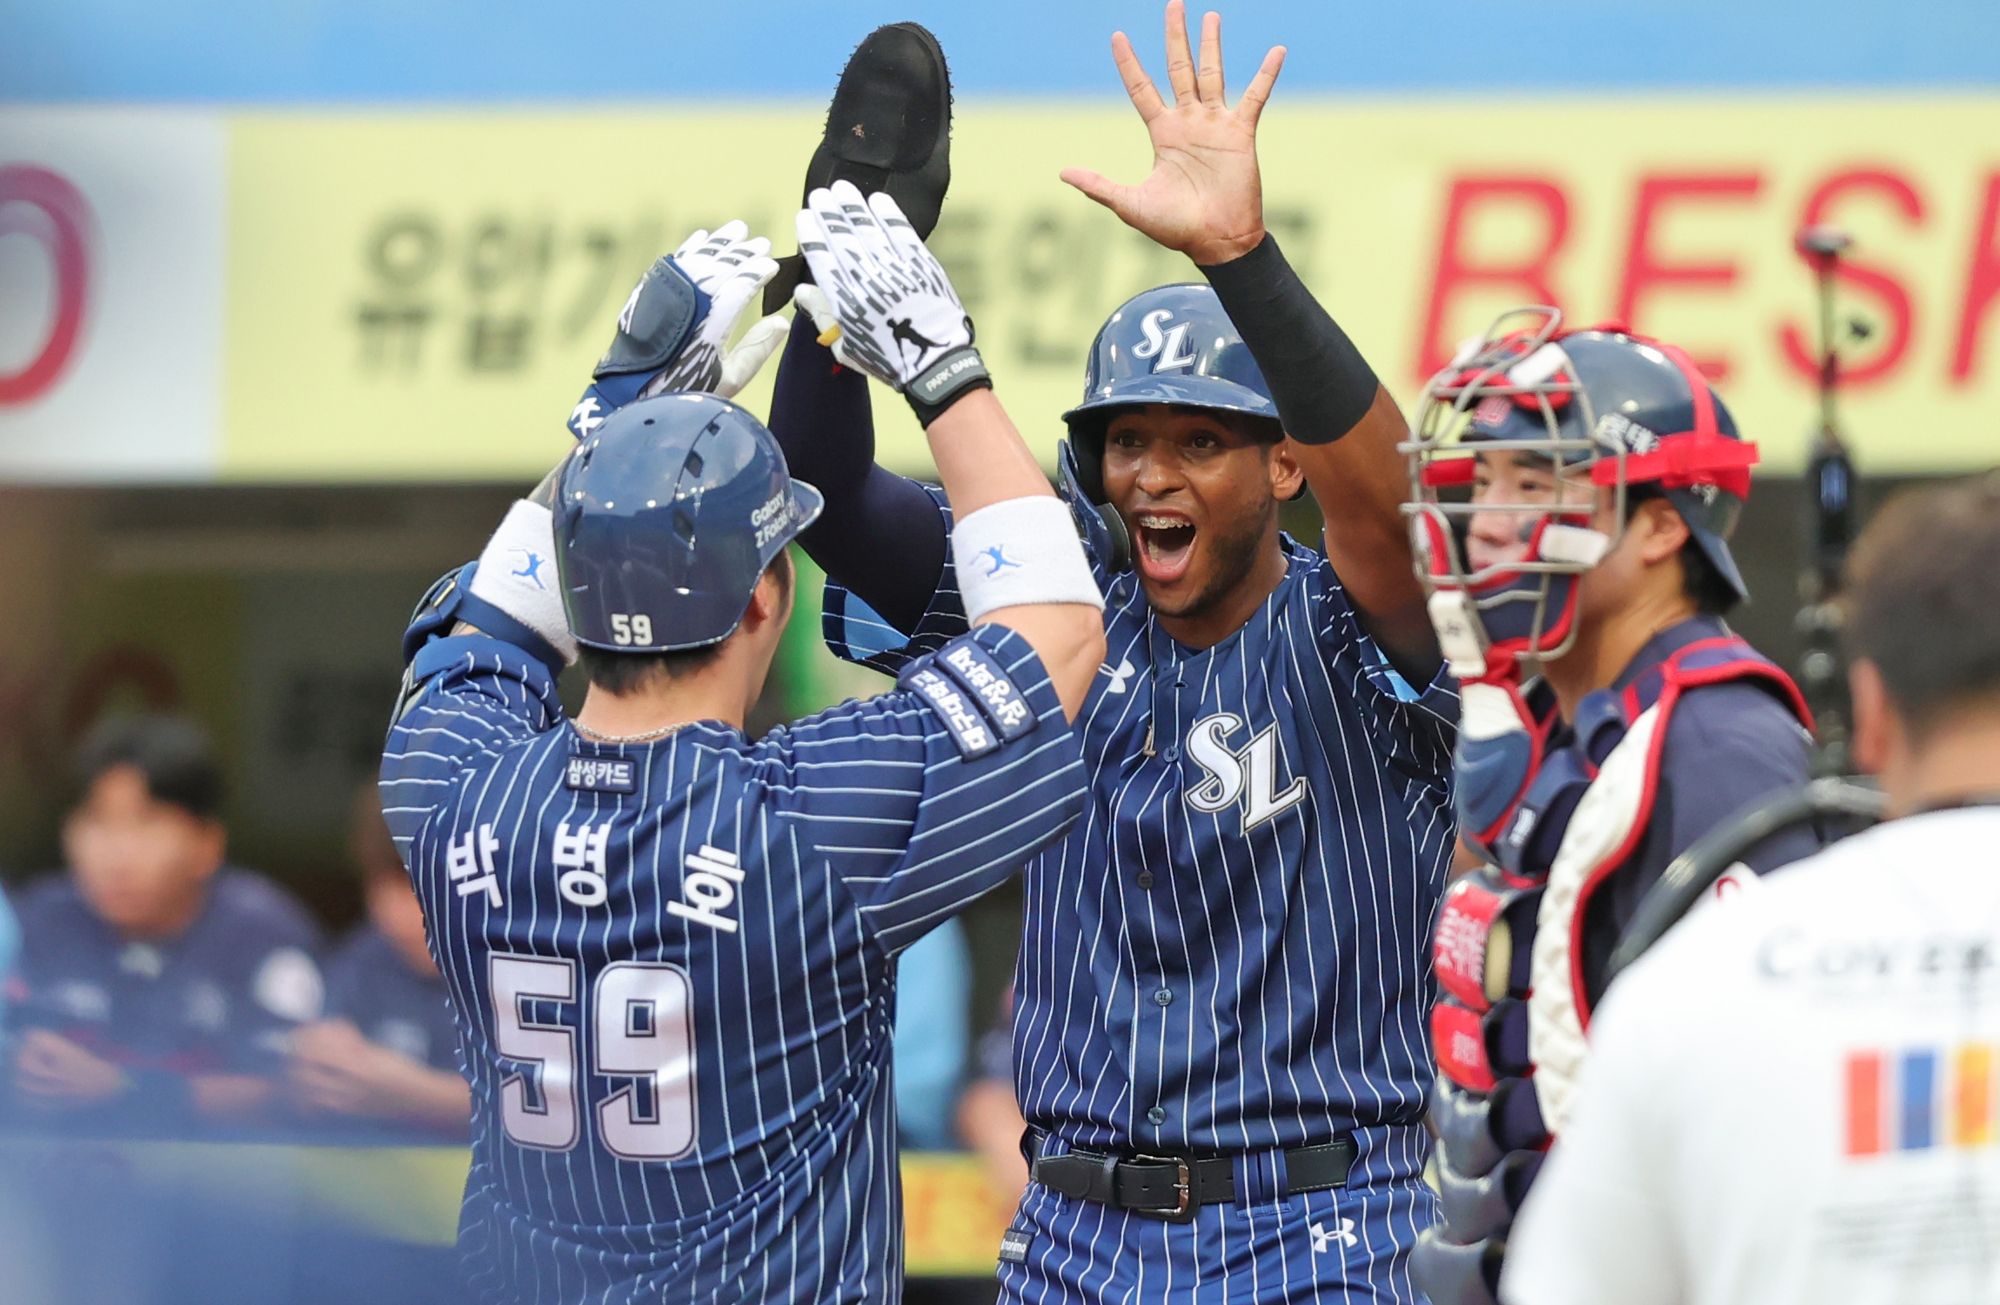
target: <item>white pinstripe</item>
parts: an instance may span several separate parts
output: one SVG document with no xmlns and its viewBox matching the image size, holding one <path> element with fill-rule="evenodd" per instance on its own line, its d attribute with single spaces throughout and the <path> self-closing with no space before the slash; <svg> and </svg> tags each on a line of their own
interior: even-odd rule
<svg viewBox="0 0 2000 1305">
<path fill-rule="evenodd" d="M 1328 564 L 1288 541 L 1288 577 L 1242 630 L 1209 651 L 1180 650 L 1156 627 L 1134 576 L 1105 577 L 1108 664 L 1136 667 L 1119 695 L 1100 677 L 1079 721 L 1094 802 L 1079 825 L 1028 867 L 1014 1039 L 1017 1085 L 1028 1119 L 1080 1146 L 1124 1150 L 1245 1151 L 1319 1141 L 1341 1131 L 1420 1119 L 1430 1074 L 1425 1023 L 1433 993 L 1426 944 L 1453 839 L 1447 793 L 1455 696 L 1443 686 L 1415 701 L 1400 701 Z M 1224 710 L 1248 723 L 1237 744 L 1274 725 L 1280 784 L 1304 776 L 1308 798 L 1245 835 L 1232 807 L 1197 818 L 1183 799 L 1204 773 L 1178 753 L 1196 719 Z M 1358 1230 L 1384 1298 L 1413 1300 L 1403 1257 L 1429 1207 L 1400 1197 Z M 1365 1153 L 1356 1181 L 1413 1182 L 1422 1145 L 1397 1130 Z M 909 645 L 868 659 L 887 668 L 963 628 L 945 584 Z M 1130 1291 L 1139 1300 L 1182 1289 L 1200 1258 L 1151 1262 L 1140 1252 Z M 1060 1256 L 1021 1281 L 1023 1300 L 1062 1300 Z M 1312 1295 L 1319 1280 L 1290 1265 L 1272 1275 Z M 1100 1235 L 1146 1239 L 1153 1225 L 1141 1220 Z M 1068 1219 L 1102 1219 L 1103 1209 L 1078 1202 Z M 1173 1000 L 1161 1008 L 1151 994 L 1163 981 Z M 1226 1235 L 1218 1251 L 1227 1260 L 1240 1246 Z M 1156 1104 L 1168 1112 L 1158 1127 L 1146 1115 Z M 1140 755 L 1149 730 L 1155 757 Z"/>
<path fill-rule="evenodd" d="M 431 924 L 433 953 L 443 970 L 479 1115 L 462 1238 L 469 1288 L 478 1299 L 534 1301 L 697 1299 L 890 1300 L 900 1292 L 900 1225 L 888 1059 L 894 1012 L 893 956 L 935 922 L 1002 880 L 1081 810 L 1083 770 L 1051 686 L 1020 638 L 995 627 L 979 635 L 1035 706 L 1038 729 L 978 763 L 961 761 L 940 719 L 900 695 L 841 708 L 753 743 L 732 731 L 698 724 L 651 745 L 586 745 L 565 726 L 548 672 L 492 639 L 463 639 L 467 654 L 425 688 L 389 735 L 384 767 L 385 806 Z M 577 1028 L 580 1141 L 565 1152 L 535 1151 L 504 1138 L 496 1104 L 499 1081 L 523 1068 L 496 1056 L 485 959 L 498 951 L 568 959 L 581 966 L 581 993 L 611 960 L 672 960 L 689 974 L 696 1027 L 696 1151 L 674 1162 L 618 1160 L 595 1142 L 597 1103 L 637 1081 L 595 1073 L 582 1003 L 537 1003 L 534 1018 Z M 703 843 L 735 851 L 746 879 L 730 908 L 741 932 L 728 935 L 664 913 L 680 893 L 685 856 Z M 558 893 L 549 846 L 556 825 L 594 826 L 613 822 L 604 905 L 584 908 Z M 446 844 L 484 822 L 501 838 L 499 909 L 483 893 L 461 898 L 442 870 Z M 565 789 L 566 758 L 574 748 L 637 760 L 641 790 L 630 797 Z M 821 834 L 838 828 L 852 855 Z"/>
</svg>

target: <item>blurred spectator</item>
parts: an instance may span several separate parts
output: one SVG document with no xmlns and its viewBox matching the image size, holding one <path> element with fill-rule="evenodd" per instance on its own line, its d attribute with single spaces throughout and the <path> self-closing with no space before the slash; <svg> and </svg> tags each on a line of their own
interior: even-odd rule
<svg viewBox="0 0 2000 1305">
<path fill-rule="evenodd" d="M 963 1143 L 980 1156 L 990 1185 L 996 1196 L 1009 1207 L 1018 1205 L 1030 1178 L 1021 1143 L 1027 1125 L 1018 1105 L 1012 1071 L 1013 1004 L 1011 987 L 1003 996 L 997 1018 L 978 1041 L 971 1078 L 959 1100 L 957 1112 L 958 1133 Z"/>
<path fill-rule="evenodd" d="M 350 827 L 350 852 L 363 880 L 368 919 L 343 942 L 327 964 L 326 1018 L 294 1035 L 291 1077 L 295 1098 L 307 1113 L 419 1130 L 440 1140 L 461 1140 L 469 1135 L 470 1093 L 457 1068 L 458 1044 L 444 983 L 429 952 L 421 907 L 382 815 L 378 789 L 372 778 L 356 796 Z"/>
<path fill-rule="evenodd" d="M 292 1028 L 318 1014 L 322 981 L 312 955 L 318 932 L 302 909 L 279 888 L 247 872 L 226 867 L 220 772 L 205 735 L 190 722 L 165 716 L 108 721 L 90 736 L 77 756 L 77 799 L 62 828 L 70 875 L 34 884 L 18 903 L 23 945 L 12 1019 L 17 1029 L 10 1071 L 15 1100 L 26 1112 L 130 1129 L 244 1121 L 264 1115 Z"/>
<path fill-rule="evenodd" d="M 953 917 L 903 951 L 898 963 L 897 1006 L 893 1055 L 899 1133 L 903 1147 L 922 1150 L 952 1149 L 955 1144 L 952 1122 L 953 1108 L 965 1073 L 970 1039 L 971 958 L 961 922 Z"/>
</svg>

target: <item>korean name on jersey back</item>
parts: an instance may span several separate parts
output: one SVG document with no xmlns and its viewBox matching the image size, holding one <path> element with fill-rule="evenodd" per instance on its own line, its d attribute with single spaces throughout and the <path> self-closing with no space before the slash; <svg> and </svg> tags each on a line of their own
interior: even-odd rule
<svg viewBox="0 0 2000 1305">
<path fill-rule="evenodd" d="M 697 720 L 658 740 L 593 744 L 568 725 L 549 665 L 490 635 L 441 636 L 418 652 L 422 670 L 384 746 L 383 808 L 421 899 L 475 1100 L 473 1156 L 460 1232 L 465 1299 L 553 1304 L 583 1299 L 890 1300 L 898 1288 L 893 1098 L 888 1085 L 897 955 L 935 926 L 1008 878 L 1077 820 L 1087 799 L 1080 745 L 1045 669 L 1020 634 L 989 624 L 936 651 L 937 695 L 908 691 L 843 704 L 752 741 L 732 727 Z"/>
</svg>

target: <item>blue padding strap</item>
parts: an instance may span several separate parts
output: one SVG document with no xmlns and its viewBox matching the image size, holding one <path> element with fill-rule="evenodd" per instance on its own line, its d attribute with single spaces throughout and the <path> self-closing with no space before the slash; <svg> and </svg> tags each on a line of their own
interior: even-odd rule
<svg viewBox="0 0 2000 1305">
<path fill-rule="evenodd" d="M 448 652 L 442 662 L 425 655 L 461 621 L 541 662 L 553 676 L 559 676 L 565 664 L 559 652 L 534 630 L 494 605 L 472 595 L 470 589 L 478 564 L 472 561 L 440 578 L 421 600 L 404 635 L 402 649 L 415 681 L 420 682 L 456 658 L 459 652 Z"/>
</svg>

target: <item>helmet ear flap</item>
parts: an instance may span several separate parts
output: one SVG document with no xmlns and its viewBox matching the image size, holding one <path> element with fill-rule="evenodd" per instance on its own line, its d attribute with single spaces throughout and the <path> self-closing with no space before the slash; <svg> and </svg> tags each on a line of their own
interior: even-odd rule
<svg viewBox="0 0 2000 1305">
<path fill-rule="evenodd" d="M 1086 417 L 1070 422 L 1068 438 L 1058 443 L 1058 474 L 1066 497 L 1081 496 L 1093 505 L 1109 502 L 1103 476 L 1103 458 L 1105 443 L 1105 422 Z"/>
<path fill-rule="evenodd" d="M 1109 571 L 1115 574 L 1130 567 L 1131 561 L 1131 542 L 1123 520 L 1103 495 L 1101 470 L 1101 437 L 1098 445 L 1100 453 L 1088 463 L 1095 475 L 1087 481 L 1084 462 L 1080 459 L 1076 445 L 1080 436 L 1073 431 L 1070 439 L 1058 442 L 1058 480 L 1060 493 L 1068 504 L 1082 538 L 1086 540 Z"/>
</svg>

